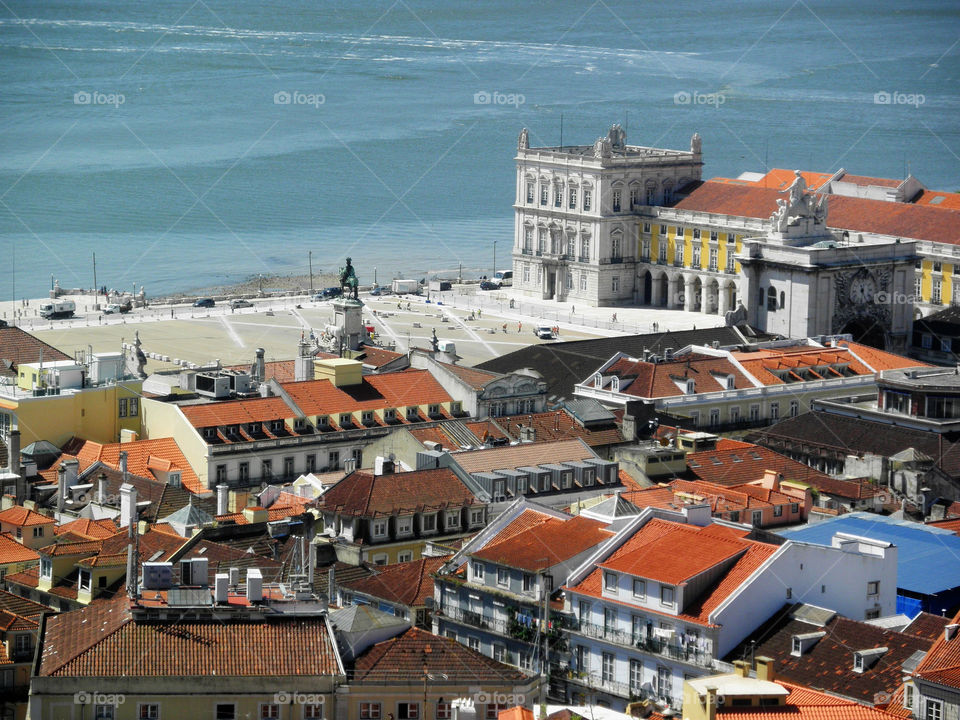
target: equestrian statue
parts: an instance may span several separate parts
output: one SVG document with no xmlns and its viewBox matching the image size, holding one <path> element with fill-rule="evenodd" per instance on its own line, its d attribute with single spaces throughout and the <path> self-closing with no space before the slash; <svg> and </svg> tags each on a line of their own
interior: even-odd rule
<svg viewBox="0 0 960 720">
<path fill-rule="evenodd" d="M 346 257 L 346 266 L 340 268 L 339 277 L 341 293 L 343 293 L 346 286 L 347 290 L 345 297 L 350 297 L 350 292 L 352 289 L 352 296 L 354 300 L 358 300 L 358 280 L 354 268 L 351 263 L 351 257 Z"/>
</svg>

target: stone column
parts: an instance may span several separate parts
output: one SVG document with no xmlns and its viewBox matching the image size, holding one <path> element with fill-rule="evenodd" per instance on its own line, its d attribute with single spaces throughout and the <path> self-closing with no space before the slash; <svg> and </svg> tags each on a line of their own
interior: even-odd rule
<svg viewBox="0 0 960 720">
<path fill-rule="evenodd" d="M 683 309 L 687 312 L 696 312 L 695 286 L 696 276 L 688 273 L 683 275 L 684 287 L 684 302 Z"/>
<path fill-rule="evenodd" d="M 682 306 L 679 297 L 681 293 L 680 282 L 680 277 L 676 275 L 672 276 L 667 273 L 664 277 L 664 281 L 666 285 L 667 295 L 667 300 L 666 307 L 669 309 L 677 309 Z"/>
<path fill-rule="evenodd" d="M 718 308 L 718 315 L 723 316 L 731 309 L 730 304 L 730 297 L 731 281 L 725 279 L 719 281 Z"/>
</svg>

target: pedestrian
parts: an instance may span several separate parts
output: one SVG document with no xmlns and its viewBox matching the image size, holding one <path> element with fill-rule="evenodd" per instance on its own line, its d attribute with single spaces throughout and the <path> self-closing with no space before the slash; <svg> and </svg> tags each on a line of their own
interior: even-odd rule
<svg viewBox="0 0 960 720">
<path fill-rule="evenodd" d="M 521 333 L 522 329 L 522 321 L 518 321 L 518 334 Z"/>
<path fill-rule="evenodd" d="M 505 323 L 503 323 L 502 328 L 503 332 L 506 333 L 507 331 L 507 324 Z"/>
<path fill-rule="evenodd" d="M 482 318 L 482 309 L 478 308 L 477 313 L 477 319 Z"/>
<path fill-rule="evenodd" d="M 613 313 L 612 318 L 612 322 L 615 323 L 617 322 L 617 314 L 615 313 Z"/>
<path fill-rule="evenodd" d="M 575 314 L 575 306 L 572 306 L 571 310 L 571 314 Z"/>
</svg>

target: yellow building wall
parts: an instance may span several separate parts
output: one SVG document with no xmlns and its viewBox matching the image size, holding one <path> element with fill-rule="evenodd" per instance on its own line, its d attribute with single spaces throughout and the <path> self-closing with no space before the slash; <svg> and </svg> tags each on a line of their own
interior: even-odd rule
<svg viewBox="0 0 960 720">
<path fill-rule="evenodd" d="M 932 289 L 932 261 L 928 260 L 922 260 L 921 267 L 921 298 L 923 302 L 929 302 L 931 297 Z"/>
<path fill-rule="evenodd" d="M 75 436 L 101 443 L 118 442 L 121 428 L 139 433 L 141 429 L 142 403 L 136 417 L 119 418 L 119 398 L 140 398 L 141 382 L 137 381 L 118 385 L 86 389 L 79 392 L 0 401 L 1 407 L 14 411 L 21 434 L 22 447 L 39 440 L 46 440 L 59 447 Z"/>
<path fill-rule="evenodd" d="M 376 545 L 365 547 L 362 552 L 363 561 L 373 564 L 373 556 L 387 555 L 386 564 L 392 564 L 399 562 L 398 555 L 405 551 L 409 551 L 413 554 L 411 560 L 419 560 L 422 556 L 423 551 L 427 540 L 420 538 L 413 538 L 408 541 L 380 545 Z"/>
<path fill-rule="evenodd" d="M 186 459 L 202 483 L 206 488 L 208 477 L 208 447 L 198 432 L 189 422 L 177 406 L 151 399 L 146 398 L 141 401 L 141 412 L 144 437 L 148 439 L 170 437 L 174 439 Z"/>
<path fill-rule="evenodd" d="M 682 240 L 684 249 L 683 252 L 683 263 L 684 267 L 692 267 L 692 228 L 683 228 L 683 238 Z"/>
</svg>

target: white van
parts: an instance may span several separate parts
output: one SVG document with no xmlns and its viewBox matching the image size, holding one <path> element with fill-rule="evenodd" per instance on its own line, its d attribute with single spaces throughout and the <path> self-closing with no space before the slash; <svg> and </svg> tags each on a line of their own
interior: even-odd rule
<svg viewBox="0 0 960 720">
<path fill-rule="evenodd" d="M 534 330 L 536 336 L 541 339 L 555 339 L 554 326 L 546 324 L 538 324 Z"/>
<path fill-rule="evenodd" d="M 503 271 L 498 271 L 494 274 L 493 281 L 498 285 L 502 287 L 505 286 L 512 286 L 512 281 L 513 273 L 509 270 L 505 270 Z"/>
</svg>

